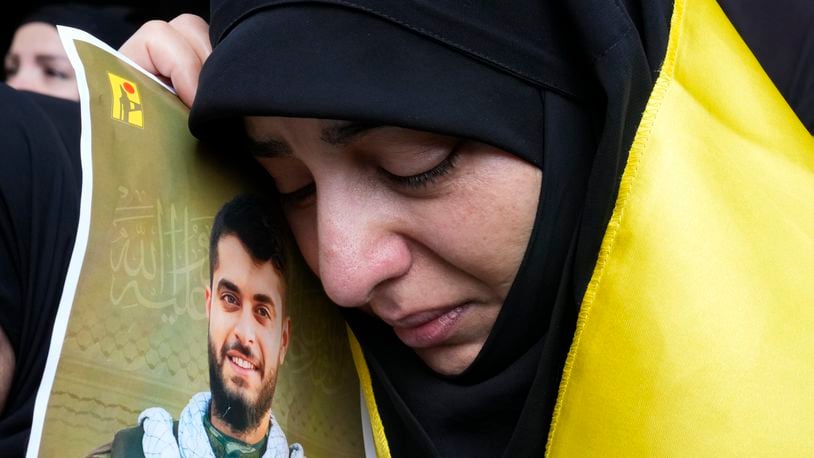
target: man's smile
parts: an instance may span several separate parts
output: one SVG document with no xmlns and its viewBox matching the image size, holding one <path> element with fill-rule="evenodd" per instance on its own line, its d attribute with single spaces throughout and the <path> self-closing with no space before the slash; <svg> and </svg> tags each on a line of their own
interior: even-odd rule
<svg viewBox="0 0 814 458">
<path fill-rule="evenodd" d="M 227 347 L 228 349 L 223 354 L 223 358 L 228 361 L 232 371 L 236 373 L 237 375 L 246 377 L 254 373 L 262 376 L 262 364 L 253 356 L 253 352 L 243 350 L 250 350 L 247 348 L 241 348 L 240 344 L 235 343 Z"/>
</svg>

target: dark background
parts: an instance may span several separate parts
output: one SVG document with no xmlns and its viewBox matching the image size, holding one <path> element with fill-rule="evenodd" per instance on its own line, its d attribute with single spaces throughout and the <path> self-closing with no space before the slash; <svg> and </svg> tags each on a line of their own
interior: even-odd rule
<svg viewBox="0 0 814 458">
<path fill-rule="evenodd" d="M 114 1 L 108 0 L 84 0 L 80 2 L 74 1 L 57 1 L 35 0 L 33 1 L 17 2 L 13 10 L 7 6 L 0 18 L 0 49 L 4 56 L 10 44 L 15 30 L 20 21 L 42 5 L 54 4 L 82 3 L 92 5 L 117 5 L 128 6 L 134 10 L 136 18 L 142 22 L 152 19 L 169 20 L 182 13 L 195 13 L 208 21 L 209 7 L 209 0 L 118 0 Z"/>
</svg>

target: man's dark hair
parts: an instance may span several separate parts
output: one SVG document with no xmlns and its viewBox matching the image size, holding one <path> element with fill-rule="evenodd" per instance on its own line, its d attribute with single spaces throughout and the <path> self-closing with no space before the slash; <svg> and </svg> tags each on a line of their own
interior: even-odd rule
<svg viewBox="0 0 814 458">
<path fill-rule="evenodd" d="M 212 280 L 214 271 L 218 264 L 218 243 L 223 236 L 234 235 L 239 239 L 255 262 L 259 264 L 271 261 L 273 265 L 281 274 L 285 274 L 284 232 L 278 222 L 281 216 L 274 204 L 269 200 L 250 195 L 239 195 L 224 205 L 217 214 L 214 220 L 210 237 L 209 253 L 210 267 L 210 283 Z"/>
</svg>

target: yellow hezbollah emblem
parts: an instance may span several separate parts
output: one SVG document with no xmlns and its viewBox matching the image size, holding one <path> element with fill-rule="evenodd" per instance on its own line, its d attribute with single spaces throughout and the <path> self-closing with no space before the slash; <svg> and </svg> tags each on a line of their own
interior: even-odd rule
<svg viewBox="0 0 814 458">
<path fill-rule="evenodd" d="M 112 107 L 112 117 L 116 119 L 137 127 L 143 127 L 143 113 L 140 95 L 136 84 L 121 77 L 108 72 L 110 82 L 113 96 Z"/>
</svg>

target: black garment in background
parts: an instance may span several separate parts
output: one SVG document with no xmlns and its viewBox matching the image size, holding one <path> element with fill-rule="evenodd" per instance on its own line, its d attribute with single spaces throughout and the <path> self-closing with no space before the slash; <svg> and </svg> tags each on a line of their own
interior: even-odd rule
<svg viewBox="0 0 814 458">
<path fill-rule="evenodd" d="M 11 387 L 4 411 L 0 415 L 0 456 L 20 456 L 24 454 L 30 432 L 35 399 L 47 358 L 52 330 L 73 245 L 78 222 L 81 179 L 79 152 L 80 113 L 78 103 L 31 93 L 16 91 L 0 83 L 0 322 L 14 350 L 16 363 Z"/>
<path fill-rule="evenodd" d="M 89 33 L 117 50 L 137 29 L 142 24 L 137 18 L 134 10 L 121 6 L 93 6 L 71 3 L 69 4 L 61 4 L 47 5 L 35 11 L 23 20 L 20 25 L 35 22 L 41 22 L 55 26 L 62 25 L 80 29 Z"/>
<path fill-rule="evenodd" d="M 809 131 L 814 135 L 814 1 L 808 0 L 718 0 L 722 8 L 750 48 L 774 83 Z"/>
</svg>

